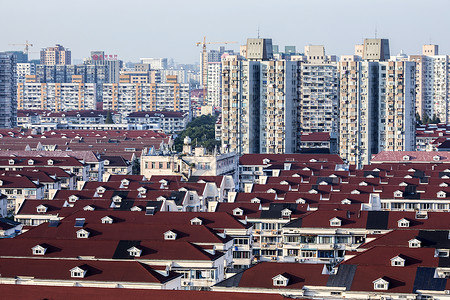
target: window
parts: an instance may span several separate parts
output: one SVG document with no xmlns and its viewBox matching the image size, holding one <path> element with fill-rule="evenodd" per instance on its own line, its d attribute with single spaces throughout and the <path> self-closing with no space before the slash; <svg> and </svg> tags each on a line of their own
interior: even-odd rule
<svg viewBox="0 0 450 300">
<path fill-rule="evenodd" d="M 86 271 L 80 268 L 80 267 L 76 267 L 70 270 L 71 276 L 73 278 L 84 278 L 86 274 Z"/>
<path fill-rule="evenodd" d="M 130 248 L 126 251 L 128 251 L 130 256 L 135 257 L 140 257 L 142 252 L 142 250 L 134 246 Z"/>
<path fill-rule="evenodd" d="M 48 248 L 45 248 L 39 245 L 36 246 L 32 248 L 33 255 L 44 255 L 47 249 Z"/>
<path fill-rule="evenodd" d="M 403 219 L 398 220 L 398 227 L 409 227 L 410 223 L 410 221 L 407 221 L 409 220 L 403 218 Z"/>
<path fill-rule="evenodd" d="M 83 229 L 81 229 L 77 231 L 77 238 L 88 238 L 89 236 L 89 232 Z"/>
</svg>

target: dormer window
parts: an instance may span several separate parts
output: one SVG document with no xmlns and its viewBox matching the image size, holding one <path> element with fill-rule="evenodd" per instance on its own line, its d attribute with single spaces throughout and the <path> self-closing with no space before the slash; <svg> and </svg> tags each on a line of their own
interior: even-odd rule
<svg viewBox="0 0 450 300">
<path fill-rule="evenodd" d="M 142 211 L 142 209 L 141 208 L 137 206 L 133 206 L 130 210 L 131 211 Z"/>
<path fill-rule="evenodd" d="M 410 160 L 410 156 L 406 155 L 404 155 L 403 158 L 404 161 L 409 161 Z"/>
<path fill-rule="evenodd" d="M 440 198 L 446 198 L 446 192 L 442 191 L 438 191 L 440 192 L 437 192 L 437 197 Z"/>
<path fill-rule="evenodd" d="M 351 194 L 360 194 L 360 191 L 358 190 L 355 190 L 351 191 Z"/>
<path fill-rule="evenodd" d="M 270 159 L 266 158 L 264 159 L 263 160 L 263 164 L 269 164 L 270 163 Z"/>
<path fill-rule="evenodd" d="M 101 218 L 102 224 L 111 224 L 113 223 L 113 219 L 109 216 L 104 216 L 106 217 Z"/>
<path fill-rule="evenodd" d="M 72 268 L 70 271 L 72 279 L 73 278 L 84 278 L 87 272 L 87 271 L 77 266 L 78 267 Z"/>
<path fill-rule="evenodd" d="M 48 166 L 49 165 L 53 165 L 54 163 L 54 161 L 50 159 L 47 161 Z"/>
<path fill-rule="evenodd" d="M 15 162 L 14 159 L 9 159 L 8 163 L 9 161 L 9 165 L 14 165 Z"/>
<path fill-rule="evenodd" d="M 444 182 L 440 184 L 439 183 L 439 187 L 448 187 L 448 184 Z"/>
<path fill-rule="evenodd" d="M 341 226 L 342 222 L 339 218 L 335 217 L 329 220 L 330 224 L 330 226 Z"/>
<path fill-rule="evenodd" d="M 128 251 L 130 256 L 135 257 L 140 257 L 142 253 L 142 250 L 134 246 L 130 248 L 126 251 Z"/>
<path fill-rule="evenodd" d="M 401 186 L 406 186 L 409 185 L 405 182 L 402 182 L 398 185 Z"/>
<path fill-rule="evenodd" d="M 123 186 L 128 186 L 130 181 L 126 179 L 123 179 L 121 182 Z"/>
<path fill-rule="evenodd" d="M 243 209 L 242 209 L 238 207 L 239 208 L 235 208 L 233 211 L 233 215 L 238 216 L 242 216 L 244 212 Z"/>
<path fill-rule="evenodd" d="M 436 249 L 435 252 L 435 257 L 449 257 L 449 249 Z"/>
<path fill-rule="evenodd" d="M 292 213 L 292 212 L 291 210 L 286 208 L 287 209 L 283 209 L 281 212 L 281 215 L 284 217 L 290 217 Z"/>
<path fill-rule="evenodd" d="M 79 197 L 75 195 L 71 195 L 70 197 L 69 195 L 69 202 L 75 202 L 80 199 L 79 198 Z"/>
<path fill-rule="evenodd" d="M 47 206 L 40 204 L 42 205 L 37 206 L 37 213 L 46 213 L 47 211 Z"/>
<path fill-rule="evenodd" d="M 346 205 L 351 204 L 351 200 L 347 199 L 343 199 L 341 202 L 341 204 L 348 204 Z"/>
<path fill-rule="evenodd" d="M 404 218 L 401 219 L 396 222 L 398 223 L 398 227 L 409 227 L 410 225 L 410 221 Z"/>
<path fill-rule="evenodd" d="M 399 266 L 404 267 L 405 265 L 405 259 L 400 256 L 396 256 L 390 259 L 391 263 L 391 266 Z"/>
<path fill-rule="evenodd" d="M 167 200 L 164 196 L 160 196 L 155 199 L 158 201 L 163 201 Z"/>
<path fill-rule="evenodd" d="M 196 217 L 190 220 L 191 225 L 202 225 L 202 220 L 200 218 Z"/>
<path fill-rule="evenodd" d="M 374 290 L 388 290 L 389 282 L 386 280 L 382 278 L 378 278 L 377 280 L 373 281 L 374 286 Z"/>
<path fill-rule="evenodd" d="M 37 246 L 32 247 L 32 251 L 33 255 L 45 255 L 45 253 L 47 249 L 47 248 L 44 247 L 40 245 L 35 245 Z"/>
<path fill-rule="evenodd" d="M 101 186 L 99 186 L 99 188 L 98 186 L 96 190 L 97 192 L 97 193 L 101 194 L 105 192 L 106 190 L 106 188 Z"/>
<path fill-rule="evenodd" d="M 109 160 L 104 160 L 104 165 L 107 166 L 111 163 L 110 162 Z"/>
<path fill-rule="evenodd" d="M 86 206 L 82 209 L 85 211 L 94 211 L 95 209 L 93 206 L 89 205 Z"/>
<path fill-rule="evenodd" d="M 416 214 L 416 219 L 428 219 L 428 215 L 427 211 L 417 211 Z"/>
<path fill-rule="evenodd" d="M 365 182 L 363 181 L 359 183 L 359 186 L 365 186 L 369 185 Z"/>
<path fill-rule="evenodd" d="M 88 238 L 90 233 L 90 232 L 84 229 L 81 229 L 76 232 L 77 236 L 77 238 Z"/>
<path fill-rule="evenodd" d="M 399 190 L 398 190 L 394 192 L 394 197 L 402 197 L 403 196 L 403 192 Z"/>
<path fill-rule="evenodd" d="M 147 189 L 143 187 L 138 188 L 137 190 L 141 195 L 146 193 L 147 191 Z"/>
<path fill-rule="evenodd" d="M 113 202 L 122 202 L 122 197 L 121 197 L 117 195 L 112 198 Z"/>
<path fill-rule="evenodd" d="M 288 185 L 290 184 L 286 181 L 284 180 L 280 182 L 280 185 Z"/>
<path fill-rule="evenodd" d="M 261 202 L 260 199 L 255 197 L 256 198 L 252 198 L 251 201 L 251 203 L 260 203 Z"/>
<path fill-rule="evenodd" d="M 421 241 L 415 238 L 408 241 L 409 248 L 420 248 L 421 246 Z"/>
<path fill-rule="evenodd" d="M 433 156 L 433 161 L 439 161 L 440 160 L 440 156 L 436 155 L 437 156 Z"/>
<path fill-rule="evenodd" d="M 313 194 L 318 194 L 318 191 L 314 189 L 312 189 L 308 191 L 308 193 Z"/>
<path fill-rule="evenodd" d="M 271 188 L 272 189 L 270 189 L 265 192 L 270 193 L 276 193 L 276 191 L 275 190 Z"/>
<path fill-rule="evenodd" d="M 296 203 L 299 204 L 305 204 L 306 203 L 305 199 L 301 198 L 300 198 L 296 200 Z"/>
<path fill-rule="evenodd" d="M 168 231 L 164 233 L 164 239 L 167 240 L 175 240 L 177 236 L 178 235 L 174 232 L 172 231 Z"/>
<path fill-rule="evenodd" d="M 28 165 L 34 165 L 34 160 L 30 159 L 28 161 Z"/>
<path fill-rule="evenodd" d="M 287 286 L 289 281 L 289 278 L 282 274 L 280 274 L 272 278 L 273 282 L 273 286 Z"/>
</svg>

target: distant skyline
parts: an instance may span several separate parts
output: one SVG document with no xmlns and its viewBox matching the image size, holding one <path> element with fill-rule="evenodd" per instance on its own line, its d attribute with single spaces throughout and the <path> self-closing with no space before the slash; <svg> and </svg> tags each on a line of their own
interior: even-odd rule
<svg viewBox="0 0 450 300">
<path fill-rule="evenodd" d="M 430 0 L 425 2 L 417 0 L 324 0 L 304 1 L 280 0 L 276 1 L 260 0 L 229 1 L 223 2 L 196 0 L 186 1 L 176 0 L 170 1 L 118 0 L 102 1 L 92 0 L 64 1 L 42 0 L 38 1 L 24 0 L 2 2 L 2 11 L 6 13 L 0 19 L 1 36 L 0 51 L 24 50 L 22 46 L 8 45 L 24 43 L 26 39 L 35 45 L 30 50 L 30 58 L 39 58 L 39 49 L 60 44 L 72 50 L 72 60 L 82 59 L 89 56 L 91 50 L 103 50 L 109 54 L 117 54 L 120 60 L 138 62 L 141 57 L 162 57 L 173 58 L 176 63 L 198 63 L 201 47 L 196 47 L 194 43 L 202 41 L 203 37 L 212 42 L 234 41 L 238 44 L 227 45 L 228 49 L 238 50 L 240 44 L 245 44 L 247 38 L 257 36 L 259 27 L 260 37 L 270 38 L 282 49 L 287 45 L 294 45 L 301 53 L 305 44 L 324 45 L 327 54 L 353 54 L 355 44 L 362 43 L 363 39 L 375 36 L 375 29 L 379 38 L 389 38 L 391 55 L 396 55 L 402 50 L 408 54 L 420 54 L 422 45 L 431 43 L 440 45 L 440 54 L 450 54 L 450 41 L 447 37 L 450 24 L 447 14 L 450 9 L 450 0 Z M 208 49 L 218 49 L 219 45 L 208 45 Z"/>
</svg>

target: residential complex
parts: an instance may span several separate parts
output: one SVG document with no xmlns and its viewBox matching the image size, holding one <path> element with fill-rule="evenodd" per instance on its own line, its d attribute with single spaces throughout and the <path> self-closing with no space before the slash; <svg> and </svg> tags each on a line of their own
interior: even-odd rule
<svg viewBox="0 0 450 300">
<path fill-rule="evenodd" d="M 133 112 L 144 111 L 165 111 L 190 112 L 190 103 L 189 84 L 178 83 L 175 75 L 165 83 L 130 83 L 108 84 L 103 84 L 103 109 L 120 111 L 125 116 Z"/>
<path fill-rule="evenodd" d="M 410 151 L 415 149 L 415 63 L 404 61 L 394 61 L 376 60 L 389 54 L 385 52 L 389 47 L 386 40 L 375 40 L 366 39 L 364 56 L 371 58 L 363 61 L 345 61 L 339 63 L 340 83 L 340 136 L 339 140 L 340 146 L 340 156 L 346 161 L 359 167 L 364 164 L 368 164 L 373 154 L 383 151 Z"/>
<path fill-rule="evenodd" d="M 299 80 L 298 75 L 299 63 L 294 61 L 278 60 L 266 60 L 272 56 L 271 47 L 271 40 L 263 39 L 249 39 L 247 45 L 247 54 L 248 59 L 244 60 L 237 56 L 228 56 L 222 62 L 222 137 L 222 146 L 238 153 L 292 153 L 296 152 L 299 140 L 299 122 L 297 122 L 298 115 L 299 95 L 298 90 Z"/>
<path fill-rule="evenodd" d="M 51 110 L 57 112 L 61 111 L 80 110 L 92 110 L 96 109 L 97 99 L 97 89 L 96 84 L 92 83 L 19 83 L 17 86 L 17 107 L 21 110 Z"/>
</svg>

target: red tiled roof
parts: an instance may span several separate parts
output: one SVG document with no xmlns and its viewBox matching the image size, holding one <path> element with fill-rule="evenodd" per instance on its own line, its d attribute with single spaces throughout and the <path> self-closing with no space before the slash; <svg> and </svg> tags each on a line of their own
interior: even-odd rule
<svg viewBox="0 0 450 300">
<path fill-rule="evenodd" d="M 238 286 L 242 288 L 262 288 L 278 290 L 279 289 L 302 289 L 304 285 L 325 286 L 328 279 L 328 275 L 322 275 L 323 265 L 321 264 L 310 264 L 288 263 L 280 263 L 262 262 L 244 271 Z M 280 274 L 289 278 L 288 284 L 286 287 L 282 286 L 273 286 L 273 282 L 272 278 Z"/>
<path fill-rule="evenodd" d="M 136 299 L 174 299 L 195 300 L 204 299 L 227 300 L 231 297 L 235 300 L 282 300 L 286 298 L 279 294 L 253 293 L 244 293 L 234 292 L 231 294 L 227 292 L 195 291 L 169 290 L 133 289 L 116 288 L 112 289 L 106 288 L 78 287 L 66 286 L 62 287 L 58 287 L 30 285 L 14 285 L 0 284 L 0 294 L 6 299 L 35 299 L 37 295 L 45 295 L 46 298 L 51 299 L 80 300 L 78 299 L 91 300 L 106 299 L 113 300 Z"/>
</svg>

